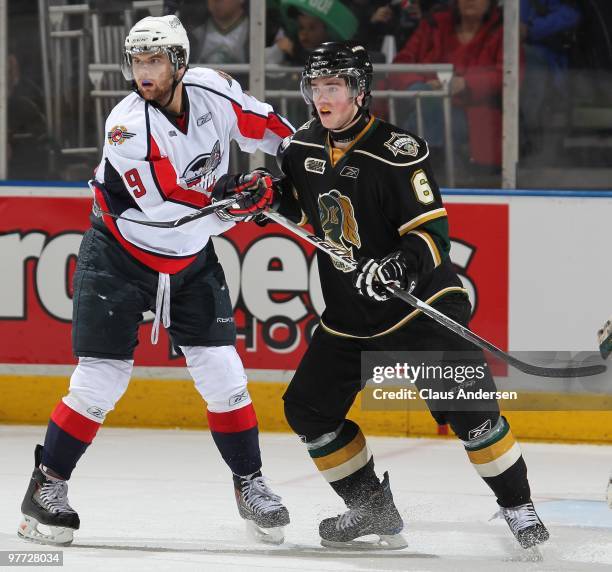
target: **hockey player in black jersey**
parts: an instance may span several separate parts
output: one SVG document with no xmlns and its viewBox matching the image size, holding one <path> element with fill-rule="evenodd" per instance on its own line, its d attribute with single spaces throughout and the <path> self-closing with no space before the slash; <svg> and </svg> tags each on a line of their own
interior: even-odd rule
<svg viewBox="0 0 612 572">
<path fill-rule="evenodd" d="M 325 43 L 311 54 L 303 71 L 302 94 L 313 109 L 313 119 L 284 140 L 279 150 L 279 163 L 284 175 L 278 212 L 293 220 L 311 224 L 316 235 L 338 246 L 360 261 L 356 272 L 318 251 L 319 274 L 326 306 L 320 324 L 284 396 L 286 420 L 300 436 L 319 471 L 346 503 L 349 512 L 322 521 L 318 530 L 325 546 L 351 546 L 357 538 L 374 533 L 380 537 L 379 547 L 398 548 L 405 546 L 402 519 L 393 501 L 387 472 L 381 483 L 374 470 L 374 458 L 358 425 L 345 417 L 362 386 L 360 354 L 365 351 L 438 351 L 462 356 L 463 364 L 485 363 L 481 350 L 390 295 L 383 285 L 391 283 L 407 290 L 466 326 L 471 314 L 470 302 L 449 258 L 450 246 L 447 215 L 429 163 L 427 143 L 419 137 L 371 116 L 368 111 L 372 66 L 365 48 L 341 43 Z M 500 415 L 496 400 L 481 402 L 474 410 L 450 411 L 429 407 L 437 423 L 448 423 L 462 441 L 469 459 L 496 496 L 500 510 L 521 546 L 527 549 L 548 539 L 548 533 L 533 507 L 524 459 L 505 418 Z M 494 390 L 494 382 L 488 373 L 477 387 Z"/>
</svg>

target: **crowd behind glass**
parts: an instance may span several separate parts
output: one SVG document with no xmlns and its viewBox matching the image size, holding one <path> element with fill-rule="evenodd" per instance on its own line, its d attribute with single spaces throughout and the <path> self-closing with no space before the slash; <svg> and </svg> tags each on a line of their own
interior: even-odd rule
<svg viewBox="0 0 612 572">
<path fill-rule="evenodd" d="M 495 0 L 267 0 L 266 63 L 300 67 L 311 50 L 325 40 L 353 40 L 367 47 L 375 63 L 452 63 L 455 71 L 449 85 L 452 96 L 452 131 L 456 186 L 500 186 L 502 121 L 503 7 Z M 552 187 L 545 174 L 558 181 L 558 170 L 572 168 L 583 189 L 605 186 L 612 123 L 609 78 L 612 61 L 612 47 L 606 31 L 612 21 L 612 3 L 604 0 L 520 0 L 520 171 L 533 187 Z M 43 90 L 38 0 L 24 0 L 9 3 L 8 97 L 9 117 L 9 179 L 29 179 L 80 181 L 88 178 L 98 158 L 90 149 L 101 147 L 95 124 L 92 97 L 86 100 L 85 138 L 90 154 L 61 153 L 76 126 L 77 109 L 62 114 L 61 135 L 49 130 Z M 242 0 L 166 0 L 157 7 L 164 14 L 177 14 L 187 29 L 192 45 L 191 62 L 221 68 L 228 64 L 249 64 L 249 3 Z M 420 110 L 424 136 L 430 144 L 434 164 L 444 164 L 443 112 L 440 98 L 423 98 Z M 440 78 L 430 73 L 376 73 L 374 90 L 439 90 Z M 100 26 L 125 26 L 126 8 L 136 4 L 124 0 L 89 0 L 89 9 L 97 15 Z M 417 131 L 414 99 L 401 99 L 394 121 L 406 129 Z M 268 73 L 266 83 L 267 89 L 298 89 L 300 73 Z M 284 110 L 296 127 L 309 117 L 303 101 L 293 98 Z M 380 97 L 371 110 L 379 117 L 388 117 L 388 100 Z M 44 6 L 84 4 L 83 0 L 47 0 Z M 61 93 L 67 99 L 77 88 L 70 76 Z M 248 73 L 231 73 L 248 89 Z M 149 14 L 135 10 L 134 20 Z M 572 177 L 563 177 L 571 185 Z"/>
</svg>

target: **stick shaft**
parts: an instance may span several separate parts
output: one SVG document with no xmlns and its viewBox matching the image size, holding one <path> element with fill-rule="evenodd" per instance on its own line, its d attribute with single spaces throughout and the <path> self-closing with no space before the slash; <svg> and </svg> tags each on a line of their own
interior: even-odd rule
<svg viewBox="0 0 612 572">
<path fill-rule="evenodd" d="M 556 378 L 581 377 L 597 375 L 607 370 L 605 365 L 593 365 L 557 368 L 542 367 L 524 362 L 508 354 L 493 344 L 413 295 L 394 286 L 388 286 L 389 290 L 395 297 L 399 298 L 437 322 L 480 348 L 489 352 L 519 370 L 531 375 Z M 281 225 L 327 254 L 334 259 L 355 269 L 358 263 L 345 251 L 307 231 L 274 211 L 264 213 L 268 218 Z"/>
</svg>

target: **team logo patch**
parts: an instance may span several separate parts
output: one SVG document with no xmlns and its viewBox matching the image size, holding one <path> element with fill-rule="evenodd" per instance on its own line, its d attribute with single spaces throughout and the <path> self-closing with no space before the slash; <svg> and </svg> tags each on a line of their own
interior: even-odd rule
<svg viewBox="0 0 612 572">
<path fill-rule="evenodd" d="M 319 211 L 322 228 L 324 232 L 326 240 L 338 248 L 345 250 L 349 256 L 353 258 L 353 246 L 360 248 L 361 243 L 358 226 L 351 201 L 347 196 L 342 195 L 338 190 L 334 189 L 329 192 L 318 196 Z M 333 263 L 336 268 L 344 272 L 351 272 L 353 268 L 343 263 L 333 259 Z"/>
<path fill-rule="evenodd" d="M 117 125 L 112 128 L 107 134 L 109 144 L 114 145 L 118 145 L 123 144 L 126 140 L 131 138 L 135 136 L 135 133 L 128 132 L 127 128 L 121 125 Z"/>
<path fill-rule="evenodd" d="M 340 173 L 340 176 L 343 176 L 357 179 L 359 172 L 359 168 L 354 167 L 350 166 L 345 166 Z"/>
<path fill-rule="evenodd" d="M 419 145 L 415 139 L 409 135 L 401 133 L 392 132 L 392 137 L 383 144 L 396 156 L 399 154 L 415 157 L 418 155 Z"/>
<path fill-rule="evenodd" d="M 469 431 L 469 435 L 468 436 L 470 441 L 478 438 L 487 433 L 491 430 L 491 420 L 487 419 L 484 423 L 477 427 Z"/>
<path fill-rule="evenodd" d="M 207 189 L 213 184 L 215 177 L 215 170 L 220 164 L 222 155 L 220 149 L 220 144 L 218 140 L 214 145 L 210 153 L 198 155 L 195 159 L 193 159 L 183 173 L 182 178 L 188 187 L 200 186 L 200 188 Z"/>
<path fill-rule="evenodd" d="M 323 174 L 325 170 L 326 162 L 325 160 L 308 157 L 306 158 L 304 163 L 304 167 L 306 171 L 318 174 Z"/>
<path fill-rule="evenodd" d="M 197 125 L 198 127 L 203 125 L 208 122 L 212 119 L 212 114 L 211 112 L 207 112 L 207 113 L 201 116 L 197 119 Z"/>
<path fill-rule="evenodd" d="M 229 86 L 231 87 L 233 83 L 233 79 L 230 75 L 225 72 L 221 70 L 215 69 L 214 71 L 220 76 L 227 81 Z"/>
</svg>

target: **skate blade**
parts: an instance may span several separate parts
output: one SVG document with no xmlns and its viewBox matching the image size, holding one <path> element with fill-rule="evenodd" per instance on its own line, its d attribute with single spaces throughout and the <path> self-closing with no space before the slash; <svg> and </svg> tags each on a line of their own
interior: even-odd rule
<svg viewBox="0 0 612 572">
<path fill-rule="evenodd" d="M 73 540 L 73 535 L 74 529 L 62 527 L 43 525 L 31 516 L 23 515 L 23 520 L 19 526 L 17 533 L 19 537 L 25 540 L 41 544 L 50 545 L 67 546 L 71 544 Z M 43 530 L 39 529 L 39 525 L 44 527 L 50 532 L 47 533 Z"/>
<path fill-rule="evenodd" d="M 257 524 L 250 520 L 245 520 L 248 535 L 256 541 L 268 544 L 281 545 L 284 541 L 284 527 L 265 528 L 259 527 Z"/>
<path fill-rule="evenodd" d="M 396 534 L 394 535 L 379 535 L 378 540 L 355 540 L 343 542 L 329 541 L 330 540 L 321 539 L 321 545 L 325 547 L 352 550 L 400 550 L 408 547 L 408 543 L 402 534 Z"/>
</svg>

